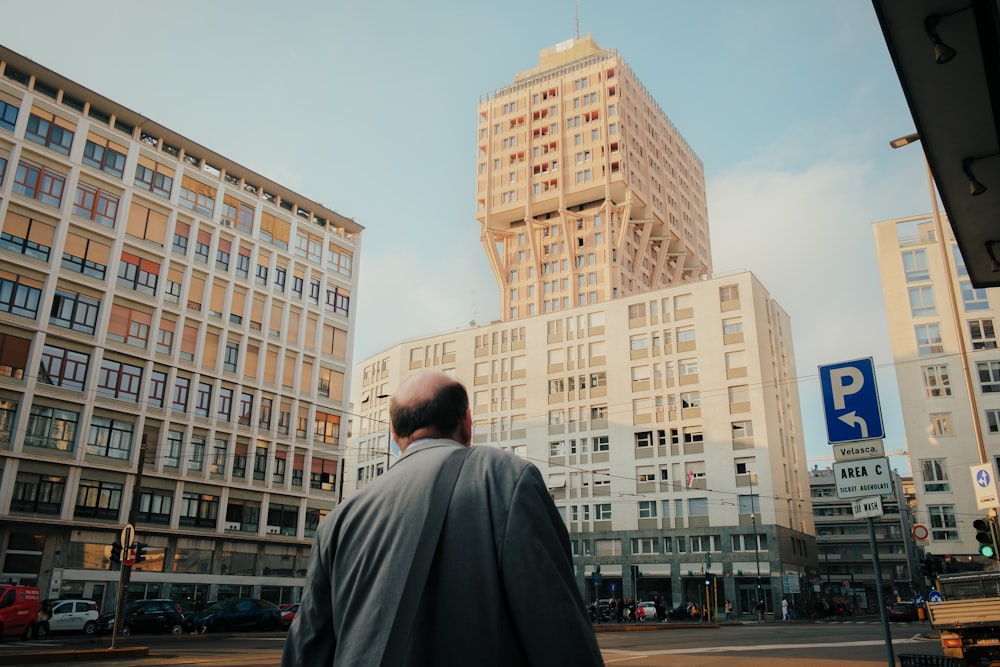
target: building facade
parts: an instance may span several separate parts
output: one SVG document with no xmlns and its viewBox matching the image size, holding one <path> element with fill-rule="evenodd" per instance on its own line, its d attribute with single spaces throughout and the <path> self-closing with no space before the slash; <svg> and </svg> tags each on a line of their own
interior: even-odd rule
<svg viewBox="0 0 1000 667">
<path fill-rule="evenodd" d="M 832 468 L 813 468 L 809 474 L 819 560 L 818 594 L 809 610 L 819 616 L 834 615 L 841 609 L 846 613 L 852 610 L 856 613 L 879 613 L 877 588 L 867 520 L 854 518 L 851 500 L 838 498 L 836 479 Z M 883 595 L 891 602 L 900 599 L 910 601 L 917 592 L 925 595 L 919 565 L 921 556 L 912 534 L 913 520 L 906 489 L 912 489 L 909 478 L 904 479 L 893 470 L 891 476 L 895 492 L 893 496 L 882 497 L 883 516 L 873 519 L 879 559 Z"/>
<path fill-rule="evenodd" d="M 703 167 L 700 160 L 616 51 L 600 48 L 589 35 L 542 50 L 539 66 L 516 76 L 514 83 L 496 91 L 479 103 L 476 214 L 482 229 L 482 243 L 500 289 L 501 319 L 507 321 L 603 302 L 709 276 L 712 268 Z"/>
<path fill-rule="evenodd" d="M 996 472 L 1000 450 L 1000 364 L 995 325 L 998 296 L 994 289 L 973 289 L 949 226 L 931 216 L 918 216 L 877 222 L 873 228 L 911 467 L 913 471 L 918 523 L 930 529 L 925 553 L 940 556 L 948 570 L 981 569 L 989 563 L 980 556 L 972 522 L 987 515 L 987 511 L 977 509 L 971 467 L 989 462 Z"/>
<path fill-rule="evenodd" d="M 740 613 L 748 613 L 754 600 L 764 598 L 770 612 L 783 595 L 801 595 L 800 582 L 816 577 L 816 549 L 789 318 L 751 273 L 741 273 L 536 317 L 476 327 L 398 344 L 357 364 L 352 398 L 355 410 L 345 491 L 349 495 L 380 474 L 392 460 L 388 428 L 388 398 L 402 379 L 421 369 L 437 368 L 463 381 L 469 391 L 474 424 L 474 445 L 505 448 L 534 462 L 542 472 L 569 531 L 579 585 L 586 599 L 663 595 L 670 604 L 731 599 Z"/>
<path fill-rule="evenodd" d="M 0 51 L 0 579 L 40 585 L 46 597 L 89 597 L 107 607 L 118 572 L 109 568 L 110 549 L 127 521 L 134 521 L 138 541 L 147 545 L 147 558 L 133 569 L 128 597 L 191 597 L 200 589 L 208 599 L 253 595 L 283 602 L 293 598 L 302 576 L 316 523 L 338 502 L 342 451 L 339 428 L 350 380 L 355 266 L 362 228 L 353 221 L 11 51 Z"/>
</svg>

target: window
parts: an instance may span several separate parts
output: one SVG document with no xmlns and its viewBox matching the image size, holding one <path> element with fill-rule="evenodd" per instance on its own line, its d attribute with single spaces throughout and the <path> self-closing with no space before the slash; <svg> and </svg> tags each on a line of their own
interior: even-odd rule
<svg viewBox="0 0 1000 667">
<path fill-rule="evenodd" d="M 32 405 L 30 412 L 24 440 L 25 445 L 54 449 L 69 452 L 74 451 L 79 415 L 76 411 L 37 405 Z"/>
<path fill-rule="evenodd" d="M 296 235 L 294 253 L 297 256 L 319 264 L 322 259 L 322 243 L 323 239 L 306 231 L 298 231 Z"/>
<path fill-rule="evenodd" d="M 910 307 L 912 317 L 917 317 L 928 316 L 936 314 L 933 291 L 930 285 L 925 286 L 911 287 L 908 290 Z"/>
<path fill-rule="evenodd" d="M 28 363 L 29 352 L 31 343 L 31 339 L 0 333 L 0 376 L 19 380 L 24 378 L 24 372 Z M 0 435 L 4 431 L 7 424 L 2 408 L 0 408 Z M 0 399 L 0 404 L 6 402 Z"/>
<path fill-rule="evenodd" d="M 906 282 L 913 282 L 929 280 L 929 273 L 927 265 L 926 253 L 924 249 L 917 249 L 902 252 L 903 265 Z"/>
<path fill-rule="evenodd" d="M 213 215 L 216 191 L 214 187 L 200 182 L 184 174 L 182 178 L 178 205 L 189 209 L 208 217 Z"/>
<path fill-rule="evenodd" d="M 929 493 L 934 492 L 948 492 L 951 490 L 947 472 L 946 461 L 943 459 L 928 459 L 921 461 L 922 480 L 924 485 L 924 491 Z"/>
<path fill-rule="evenodd" d="M 234 391 L 232 388 L 224 387 L 219 390 L 217 404 L 217 416 L 221 421 L 228 422 L 231 420 Z"/>
<path fill-rule="evenodd" d="M 992 409 L 985 410 L 987 420 L 989 433 L 1000 433 L 1000 410 Z"/>
<path fill-rule="evenodd" d="M 927 506 L 931 528 L 931 539 L 934 541 L 955 541 L 959 540 L 959 536 L 957 528 L 957 521 L 953 505 L 943 505 L 939 506 Z"/>
<path fill-rule="evenodd" d="M 594 515 L 595 521 L 610 521 L 612 518 L 612 505 L 609 503 L 599 503 L 594 505 Z"/>
<path fill-rule="evenodd" d="M 164 525 L 169 524 L 173 497 L 171 493 L 152 491 L 141 491 L 139 498 L 139 503 L 138 518 L 140 521 Z"/>
<path fill-rule="evenodd" d="M 0 98 L 0 127 L 13 133 L 19 111 L 19 107 L 13 101 L 6 101 Z"/>
<path fill-rule="evenodd" d="M 140 154 L 136 168 L 134 180 L 134 185 L 149 191 L 162 197 L 169 199 L 172 188 L 174 170 Z"/>
<path fill-rule="evenodd" d="M 83 390 L 89 364 L 89 354 L 66 349 L 47 343 L 43 348 L 39 370 L 39 381 L 51 385 L 81 391 Z"/>
<path fill-rule="evenodd" d="M 970 281 L 964 280 L 960 282 L 960 289 L 962 296 L 963 304 L 966 311 L 987 310 L 990 306 L 987 291 L 983 288 L 973 288 Z"/>
<path fill-rule="evenodd" d="M 10 507 L 12 511 L 25 512 L 55 516 L 59 516 L 64 493 L 66 481 L 65 477 L 18 472 L 14 485 Z"/>
<path fill-rule="evenodd" d="M 223 201 L 221 218 L 222 222 L 228 226 L 235 226 L 241 231 L 251 234 L 252 230 L 255 208 L 251 205 L 243 202 L 229 195 L 224 195 Z"/>
<path fill-rule="evenodd" d="M 176 412 L 186 412 L 188 403 L 190 388 L 190 378 L 177 376 L 175 380 L 172 398 L 172 410 Z"/>
<path fill-rule="evenodd" d="M 91 132 L 88 136 L 85 146 L 82 162 L 119 178 L 123 178 L 127 150 L 125 146 L 120 145 Z"/>
<path fill-rule="evenodd" d="M 134 425 L 128 422 L 102 417 L 92 417 L 86 448 L 86 452 L 93 455 L 123 460 L 128 460 L 131 452 Z"/>
<path fill-rule="evenodd" d="M 739 514 L 755 514 L 760 513 L 760 509 L 759 494 L 745 494 L 738 497 L 738 510 Z"/>
<path fill-rule="evenodd" d="M 179 467 L 183 440 L 183 432 L 172 430 L 168 432 L 164 450 L 164 465 L 175 468 Z"/>
<path fill-rule="evenodd" d="M 317 411 L 315 415 L 315 436 L 322 442 L 328 444 L 338 444 L 340 431 L 340 416 Z"/>
<path fill-rule="evenodd" d="M 680 397 L 682 409 L 696 408 L 700 407 L 700 392 L 686 392 L 680 394 Z"/>
<path fill-rule="evenodd" d="M 227 341 L 225 348 L 223 362 L 223 370 L 231 372 L 236 372 L 239 360 L 239 342 Z"/>
<path fill-rule="evenodd" d="M 108 245 L 71 232 L 67 232 L 61 263 L 63 268 L 94 278 L 101 280 L 105 279 L 110 249 Z"/>
<path fill-rule="evenodd" d="M 205 455 L 205 439 L 201 437 L 192 437 L 191 439 L 187 469 L 190 471 L 203 471 Z"/>
<path fill-rule="evenodd" d="M 692 498 L 688 500 L 688 517 L 706 517 L 709 515 L 708 502 L 708 498 Z"/>
<path fill-rule="evenodd" d="M 971 320 L 968 322 L 971 341 L 973 349 L 977 350 L 986 349 L 997 349 L 997 342 L 992 319 L 983 319 L 981 320 Z"/>
<path fill-rule="evenodd" d="M 738 318 L 723 319 L 723 332 L 725 336 L 742 334 L 743 330 L 742 324 L 742 320 Z"/>
<path fill-rule="evenodd" d="M 123 251 L 118 270 L 118 285 L 137 292 L 155 296 L 160 272 L 160 264 Z"/>
<path fill-rule="evenodd" d="M 655 537 L 647 537 L 645 538 L 633 538 L 630 540 L 631 544 L 631 549 L 633 554 L 654 554 L 658 553 L 658 546 L 659 540 Z"/>
<path fill-rule="evenodd" d="M 79 294 L 60 289 L 57 289 L 54 295 L 50 318 L 50 324 L 89 334 L 94 334 L 96 327 L 100 305 L 98 300 Z"/>
<path fill-rule="evenodd" d="M 142 367 L 106 358 L 102 361 L 98 379 L 97 394 L 131 402 L 138 403 L 140 389 L 142 378 Z"/>
<path fill-rule="evenodd" d="M 167 374 L 162 371 L 155 370 L 151 372 L 148 396 L 148 404 L 153 407 L 162 408 L 164 404 L 165 392 L 167 378 Z"/>
<path fill-rule="evenodd" d="M 136 238 L 152 242 L 161 247 L 165 244 L 168 215 L 133 201 L 129 209 L 126 228 L 126 233 Z M 175 227 L 174 246 L 178 243 L 178 235 L 184 235 L 183 248 L 178 254 L 186 254 L 186 238 L 189 233 L 190 227 L 184 223 L 178 222 Z"/>
<path fill-rule="evenodd" d="M 74 135 L 75 125 L 70 122 L 34 106 L 29 117 L 25 134 L 25 138 L 47 147 L 61 154 L 69 155 L 70 149 Z"/>
<path fill-rule="evenodd" d="M 915 325 L 915 333 L 919 356 L 943 353 L 943 347 L 938 324 Z"/>
<path fill-rule="evenodd" d="M 65 177 L 58 173 L 24 161 L 20 161 L 17 168 L 12 189 L 17 193 L 31 198 L 58 208 L 61 204 L 65 183 Z"/>
<path fill-rule="evenodd" d="M 210 231 L 198 229 L 195 246 L 195 257 L 197 260 L 207 264 L 209 257 L 212 239 L 212 235 Z"/>
<path fill-rule="evenodd" d="M 753 431 L 752 421 L 746 420 L 748 421 L 737 421 L 732 423 L 732 434 L 734 442 L 747 441 L 752 441 Z"/>
<path fill-rule="evenodd" d="M 950 378 L 947 365 L 933 365 L 923 367 L 922 370 L 925 390 L 927 397 L 936 397 L 951 396 Z"/>
<path fill-rule="evenodd" d="M 0 232 L 0 247 L 26 256 L 48 262 L 55 233 L 55 226 L 9 211 L 3 222 L 3 228 Z"/>
<path fill-rule="evenodd" d="M 219 496 L 190 492 L 184 492 L 181 501 L 179 522 L 181 526 L 187 526 L 211 528 L 215 528 L 218 515 L 219 503 Z"/>
<path fill-rule="evenodd" d="M 93 480 L 80 480 L 78 487 L 78 494 L 74 514 L 74 518 L 94 518 L 110 520 L 117 520 L 121 504 L 123 484 Z"/>
<path fill-rule="evenodd" d="M 22 316 L 33 319 L 37 316 L 40 300 L 42 283 L 36 280 L 0 270 L 0 311 Z"/>
<path fill-rule="evenodd" d="M 639 501 L 638 503 L 639 519 L 648 518 L 657 518 L 657 501 L 653 500 L 649 500 L 647 501 Z"/>
<path fill-rule="evenodd" d="M 1000 361 L 991 361 L 987 362 L 977 362 L 977 368 L 980 384 L 980 388 L 983 393 L 1000 393 Z"/>
<path fill-rule="evenodd" d="M 931 429 L 934 436 L 949 436 L 954 435 L 952 428 L 951 413 L 934 413 L 930 415 Z"/>
<path fill-rule="evenodd" d="M 91 220 L 108 227 L 114 227 L 120 201 L 118 197 L 81 181 L 78 185 L 74 198 L 73 213 L 85 219 Z"/>
<path fill-rule="evenodd" d="M 609 436 L 603 435 L 605 436 L 595 436 L 593 439 L 593 452 L 606 452 L 610 450 L 609 443 Z"/>
</svg>

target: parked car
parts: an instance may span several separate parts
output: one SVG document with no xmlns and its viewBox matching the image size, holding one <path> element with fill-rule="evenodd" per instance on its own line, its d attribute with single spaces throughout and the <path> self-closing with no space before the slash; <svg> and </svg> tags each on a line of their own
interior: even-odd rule
<svg viewBox="0 0 1000 667">
<path fill-rule="evenodd" d="M 149 599 L 130 603 L 124 609 L 120 631 L 121 635 L 130 635 L 134 633 L 168 633 L 176 635 L 187 633 L 194 629 L 191 621 L 185 617 L 180 607 L 176 601 L 168 599 Z M 114 613 L 102 615 L 99 619 L 97 626 L 100 633 L 112 633 L 114 625 Z"/>
<path fill-rule="evenodd" d="M 282 627 L 287 630 L 290 626 L 295 617 L 300 603 L 292 603 L 288 604 L 280 605 L 281 619 Z"/>
<path fill-rule="evenodd" d="M 40 592 L 37 587 L 20 585 L 0 585 L 0 641 L 5 637 L 22 637 L 30 639 L 37 635 L 37 619 L 40 608 Z"/>
<path fill-rule="evenodd" d="M 216 602 L 203 611 L 193 613 L 190 618 L 197 629 L 205 628 L 207 631 L 252 630 L 275 631 L 282 627 L 281 613 L 276 605 L 265 600 L 242 598 L 233 598 Z"/>
<path fill-rule="evenodd" d="M 45 600 L 41 604 L 38 620 L 37 633 L 39 637 L 58 632 L 83 632 L 89 635 L 96 633 L 100 613 L 96 602 L 92 600 Z"/>
<path fill-rule="evenodd" d="M 919 614 L 916 606 L 911 603 L 898 603 L 891 606 L 888 610 L 888 621 L 895 621 L 906 622 L 919 620 Z"/>
</svg>

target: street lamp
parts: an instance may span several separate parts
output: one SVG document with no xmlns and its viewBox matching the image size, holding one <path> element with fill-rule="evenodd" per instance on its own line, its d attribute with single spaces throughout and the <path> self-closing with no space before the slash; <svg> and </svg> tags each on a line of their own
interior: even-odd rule
<svg viewBox="0 0 1000 667">
<path fill-rule="evenodd" d="M 756 509 L 755 505 L 759 506 L 759 502 L 755 503 L 755 497 L 753 491 L 753 483 L 754 473 L 749 474 L 750 484 L 750 504 L 753 534 L 756 569 L 756 578 L 755 582 L 756 592 L 756 598 L 758 609 L 763 602 L 761 597 L 760 576 L 759 543 L 756 524 Z M 755 609 L 754 613 L 760 613 Z"/>
<path fill-rule="evenodd" d="M 952 278 L 952 259 L 950 249 L 945 238 L 934 177 L 925 155 L 924 162 L 932 204 L 932 217 L 935 235 L 945 270 L 952 322 L 956 330 L 960 351 L 960 357 L 965 387 L 973 424 L 974 434 L 981 463 L 988 463 L 979 411 L 975 402 L 974 386 L 966 350 L 970 349 L 971 345 L 966 346 L 966 333 L 958 308 L 959 296 L 956 292 L 955 282 Z M 889 141 L 891 148 L 896 149 L 921 141 L 918 133 L 912 133 Z"/>
</svg>

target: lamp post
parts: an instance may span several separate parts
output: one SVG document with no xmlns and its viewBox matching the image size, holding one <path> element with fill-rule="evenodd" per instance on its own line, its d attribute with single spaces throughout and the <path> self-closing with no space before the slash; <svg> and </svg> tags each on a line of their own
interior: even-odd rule
<svg viewBox="0 0 1000 667">
<path fill-rule="evenodd" d="M 952 260 L 949 245 L 945 238 L 934 177 L 925 156 L 924 162 L 932 204 L 932 216 L 934 231 L 946 274 L 948 300 L 953 324 L 955 328 L 960 349 L 960 357 L 966 393 L 971 414 L 975 439 L 981 464 L 988 462 L 978 408 L 975 403 L 974 387 L 967 352 L 972 346 L 966 344 L 966 331 L 962 324 L 958 308 L 959 296 L 956 292 L 956 285 L 952 278 Z M 912 133 L 889 141 L 891 149 L 898 149 L 921 140 L 918 133 Z"/>
<path fill-rule="evenodd" d="M 753 484 L 754 472 L 749 475 L 750 481 L 750 504 L 753 534 L 756 569 L 756 578 L 755 582 L 756 598 L 758 609 L 753 610 L 760 618 L 760 613 L 758 610 L 763 603 L 761 596 L 760 575 L 759 544 L 759 538 L 757 533 L 756 520 L 756 506 L 760 504 L 755 501 L 755 497 L 753 491 Z"/>
</svg>

